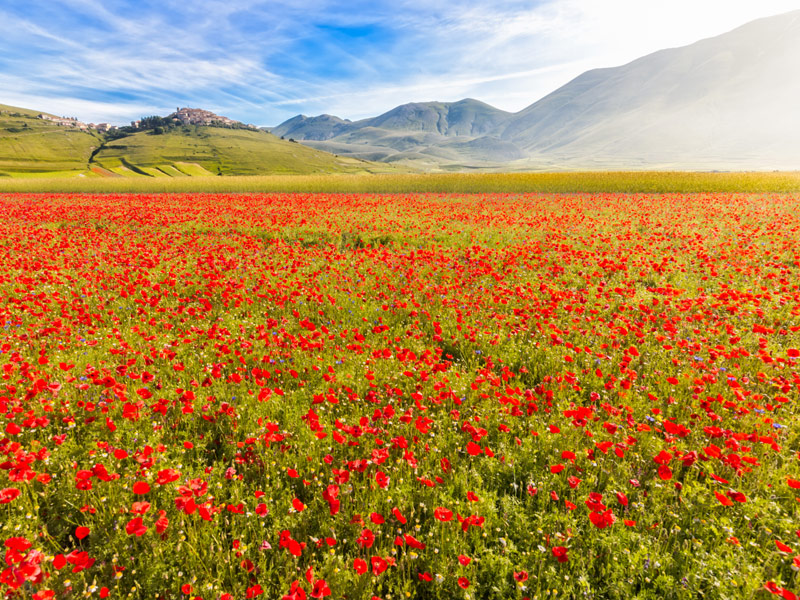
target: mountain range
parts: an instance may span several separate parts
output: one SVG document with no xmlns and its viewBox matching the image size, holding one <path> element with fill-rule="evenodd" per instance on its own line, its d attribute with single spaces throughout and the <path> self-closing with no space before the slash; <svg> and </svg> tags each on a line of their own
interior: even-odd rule
<svg viewBox="0 0 800 600">
<path fill-rule="evenodd" d="M 426 169 L 500 168 L 510 170 L 573 168 L 778 169 L 800 169 L 800 10 L 750 22 L 733 31 L 683 47 L 661 50 L 619 67 L 589 70 L 518 113 L 505 112 L 472 98 L 451 102 L 428 102 L 404 104 L 374 118 L 351 121 L 328 115 L 309 117 L 299 115 L 271 129 L 275 135 L 291 138 L 317 149 L 377 161 L 405 163 Z"/>
<path fill-rule="evenodd" d="M 618 67 L 589 70 L 517 113 L 507 112 L 477 100 L 406 103 L 376 117 L 353 121 L 326 114 L 310 117 L 298 115 L 265 132 L 201 109 L 181 109 L 167 117 L 148 117 L 119 129 L 104 123 L 97 125 L 20 108 L 0 105 L 0 176 L 60 175 L 165 177 L 169 176 L 286 173 L 373 173 L 415 170 L 442 171 L 494 170 L 513 171 L 574 169 L 800 170 L 800 14 L 799 10 L 750 22 L 730 32 L 683 47 L 661 50 Z"/>
</svg>

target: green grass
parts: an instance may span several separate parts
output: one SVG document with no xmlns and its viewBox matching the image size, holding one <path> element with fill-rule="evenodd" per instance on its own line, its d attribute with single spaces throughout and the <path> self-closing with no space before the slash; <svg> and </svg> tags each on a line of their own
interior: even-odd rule
<svg viewBox="0 0 800 600">
<path fill-rule="evenodd" d="M 86 169 L 92 151 L 103 142 L 98 135 L 55 125 L 36 117 L 38 112 L 4 105 L 0 105 L 0 176 L 46 175 L 70 173 L 75 174 Z"/>
<path fill-rule="evenodd" d="M 200 165 L 196 163 L 180 162 L 176 162 L 173 166 L 178 173 L 193 177 L 202 176 L 212 176 L 212 173 Z"/>
<path fill-rule="evenodd" d="M 404 174 L 372 174 L 235 176 L 218 177 L 61 178 L 17 180 L 6 178 L 0 179 L 0 191 L 18 192 L 156 193 L 163 192 L 186 193 L 213 192 L 244 193 L 259 192 L 395 193 L 427 192 L 432 193 L 527 193 L 690 193 L 707 192 L 730 193 L 740 192 L 761 193 L 767 192 L 800 193 L 800 172 L 693 173 L 688 172 L 560 172 L 556 173 Z M 171 175 L 170 168 L 160 163 L 159 168 Z"/>
<path fill-rule="evenodd" d="M 409 171 L 404 168 L 335 155 L 284 140 L 262 131 L 205 127 L 185 127 L 159 135 L 143 132 L 110 141 L 100 134 L 62 127 L 38 118 L 38 111 L 0 105 L 0 177 L 5 179 L 50 176 L 58 177 L 97 174 L 97 167 L 127 178 L 150 178 L 229 175 L 349 173 L 395 173 Z"/>
<path fill-rule="evenodd" d="M 122 164 L 131 169 L 159 168 L 170 175 L 206 176 L 211 175 L 254 175 L 267 173 L 288 174 L 398 172 L 395 167 L 344 157 L 340 157 L 281 139 L 262 131 L 191 126 L 178 129 L 159 135 L 143 132 L 109 142 L 94 156 L 93 162 L 110 170 Z M 179 174 L 163 168 L 164 165 L 173 167 Z"/>
</svg>

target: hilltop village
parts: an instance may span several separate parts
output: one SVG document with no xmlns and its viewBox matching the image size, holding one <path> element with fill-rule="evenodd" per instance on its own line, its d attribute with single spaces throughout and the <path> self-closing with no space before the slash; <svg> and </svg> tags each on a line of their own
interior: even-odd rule
<svg viewBox="0 0 800 600">
<path fill-rule="evenodd" d="M 256 129 L 256 125 L 246 125 L 240 122 L 204 109 L 184 107 L 180 108 L 166 117 L 158 117 L 159 124 L 170 126 L 190 126 L 188 125 Z M 95 130 L 101 133 L 107 133 L 119 129 L 117 126 L 107 123 L 85 123 L 74 117 L 57 116 L 41 113 L 38 118 L 59 126 L 76 129 L 84 131 Z M 130 128 L 134 130 L 151 129 L 153 117 L 148 117 L 130 122 Z"/>
<path fill-rule="evenodd" d="M 117 127 L 108 123 L 101 123 L 97 124 L 91 123 L 85 123 L 80 121 L 74 117 L 59 117 L 42 113 L 37 117 L 38 118 L 60 126 L 78 129 L 84 131 L 91 129 L 96 130 L 101 133 L 105 133 L 117 129 Z"/>
<path fill-rule="evenodd" d="M 242 127 L 256 129 L 256 125 L 245 125 L 238 121 L 214 113 L 205 109 L 183 107 L 185 108 L 177 108 L 175 112 L 162 119 L 165 121 L 170 122 L 175 125 L 195 125 L 225 127 Z M 143 124 L 141 119 L 130 122 L 133 129 L 141 129 Z"/>
</svg>

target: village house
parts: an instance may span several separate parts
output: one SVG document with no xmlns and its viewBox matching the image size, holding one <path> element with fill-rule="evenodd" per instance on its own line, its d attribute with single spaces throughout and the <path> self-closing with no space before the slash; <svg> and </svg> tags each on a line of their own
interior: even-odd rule
<svg viewBox="0 0 800 600">
<path fill-rule="evenodd" d="M 74 117 L 56 117 L 42 113 L 38 115 L 38 118 L 48 121 L 60 126 L 75 128 L 82 130 L 87 130 L 90 126 L 85 123 L 79 121 Z"/>
<path fill-rule="evenodd" d="M 207 125 L 216 124 L 233 125 L 239 123 L 227 117 L 220 116 L 210 111 L 194 108 L 177 108 L 176 112 L 168 116 L 174 121 L 185 125 Z"/>
<path fill-rule="evenodd" d="M 60 126 L 81 129 L 79 130 L 85 131 L 89 129 L 94 129 L 101 133 L 105 133 L 117 129 L 117 127 L 108 123 L 101 123 L 97 124 L 91 123 L 87 124 L 77 120 L 75 117 L 56 117 L 42 113 L 36 116 L 40 119 L 45 120 Z"/>
</svg>

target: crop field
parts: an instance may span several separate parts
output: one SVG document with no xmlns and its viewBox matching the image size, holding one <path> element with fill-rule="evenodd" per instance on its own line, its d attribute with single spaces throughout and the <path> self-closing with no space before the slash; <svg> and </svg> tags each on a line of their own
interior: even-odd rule
<svg viewBox="0 0 800 600">
<path fill-rule="evenodd" d="M 382 173 L 371 166 L 372 173 L 350 173 L 299 175 L 201 176 L 187 168 L 190 163 L 177 163 L 177 167 L 161 166 L 170 177 L 158 176 L 155 168 L 143 167 L 152 176 L 137 176 L 129 170 L 126 177 L 101 177 L 93 172 L 84 177 L 38 177 L 12 178 L 0 176 L 0 193 L 291 193 L 377 193 L 386 194 L 429 193 L 489 194 L 505 193 L 767 193 L 800 194 L 800 172 L 727 172 L 612 171 L 499 173 Z M 383 169 L 400 169 L 391 165 L 383 165 Z M 192 177 L 180 176 L 179 168 Z"/>
<path fill-rule="evenodd" d="M 800 578 L 800 195 L 772 193 L 626 194 L 152 194 L 0 194 L 0 539 L 3 543 L 0 592 L 9 598 L 348 600 L 607 598 L 797 598 Z"/>
</svg>

